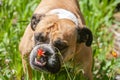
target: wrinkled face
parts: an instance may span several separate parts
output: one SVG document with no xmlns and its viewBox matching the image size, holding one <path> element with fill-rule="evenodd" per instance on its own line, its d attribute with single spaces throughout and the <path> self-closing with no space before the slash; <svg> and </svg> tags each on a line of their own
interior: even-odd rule
<svg viewBox="0 0 120 80">
<path fill-rule="evenodd" d="M 78 29 L 77 31 L 76 26 L 72 21 L 64 19 L 58 19 L 58 17 L 54 15 L 48 16 L 43 18 L 39 21 L 40 20 L 36 20 L 38 21 L 37 25 L 35 22 L 31 22 L 32 28 L 33 30 L 34 28 L 34 40 L 35 46 L 31 52 L 30 55 L 30 63 L 31 67 L 38 70 L 42 70 L 47 71 L 53 73 L 55 73 L 59 71 L 61 66 L 61 57 L 58 53 L 59 50 L 62 56 L 64 61 L 68 60 L 73 57 L 74 54 L 76 50 L 76 44 L 86 41 L 87 37 L 85 37 L 85 34 L 83 38 L 82 36 L 80 37 L 84 39 L 82 39 L 78 41 Z M 35 21 L 34 18 L 33 21 Z"/>
<path fill-rule="evenodd" d="M 60 60 L 60 56 L 58 54 L 57 50 L 59 50 L 63 56 L 65 60 L 65 58 L 70 58 L 73 54 L 75 52 L 76 38 L 77 35 L 76 32 L 75 24 L 72 22 L 68 20 L 58 20 L 57 17 L 53 16 L 49 16 L 47 17 L 46 17 L 42 20 L 36 25 L 36 28 L 34 32 L 34 38 L 35 46 L 32 51 L 30 57 L 30 59 L 32 59 L 30 63 L 31 63 L 32 67 L 40 70 L 44 70 L 52 73 L 55 73 L 59 71 L 61 66 Z M 39 49 L 43 50 L 43 54 L 45 55 L 38 56 L 38 53 Z M 70 56 L 65 56 L 68 55 Z"/>
<path fill-rule="evenodd" d="M 65 58 L 65 54 L 70 53 L 68 54 L 74 53 L 76 44 L 77 42 L 77 32 L 75 24 L 72 21 L 68 20 L 62 20 L 58 19 L 54 16 L 49 16 L 47 17 L 46 17 L 38 23 L 34 32 L 34 37 L 35 45 L 38 44 L 50 44 L 54 47 L 58 49 L 59 49 L 59 50 Z"/>
</svg>

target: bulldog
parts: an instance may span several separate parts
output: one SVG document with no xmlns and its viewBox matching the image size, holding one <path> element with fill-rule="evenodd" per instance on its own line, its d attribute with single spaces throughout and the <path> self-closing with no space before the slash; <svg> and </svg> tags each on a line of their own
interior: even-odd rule
<svg viewBox="0 0 120 80">
<path fill-rule="evenodd" d="M 41 0 L 41 2 L 38 6 L 34 12 L 30 23 L 27 27 L 21 40 L 19 45 L 19 49 L 21 53 L 22 62 L 24 71 L 25 72 L 26 72 L 28 68 L 28 73 L 31 80 L 32 78 L 32 72 L 31 68 L 40 71 L 44 71 L 55 74 L 55 73 L 59 72 L 61 67 L 63 64 L 63 62 L 67 63 L 68 62 L 72 59 L 74 62 L 73 62 L 77 67 L 79 64 L 79 69 L 81 69 L 81 67 L 84 71 L 84 75 L 90 80 L 92 80 L 92 70 L 91 72 L 92 64 L 92 51 L 91 46 L 93 38 L 92 33 L 86 26 L 85 28 L 85 22 L 83 17 L 77 0 Z"/>
</svg>

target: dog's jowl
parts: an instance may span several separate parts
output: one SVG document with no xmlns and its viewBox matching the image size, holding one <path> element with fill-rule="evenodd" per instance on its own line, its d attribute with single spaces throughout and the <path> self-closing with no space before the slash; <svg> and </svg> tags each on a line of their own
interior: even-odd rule
<svg viewBox="0 0 120 80">
<path fill-rule="evenodd" d="M 33 17 L 32 15 L 30 24 L 27 27 L 21 40 L 19 47 L 20 52 L 21 52 L 23 67 L 23 68 L 26 73 L 26 69 L 28 69 L 30 79 L 32 79 L 32 72 L 31 68 L 40 71 L 45 71 L 51 73 L 58 73 L 63 64 L 63 60 L 65 63 L 69 62 L 70 59 L 74 60 L 75 65 L 79 65 L 79 69 L 81 69 L 81 67 L 84 71 L 84 75 L 90 80 L 92 80 L 92 74 L 91 70 L 92 66 L 92 51 L 91 46 L 93 38 L 92 36 L 92 32 L 86 27 L 84 19 L 81 13 L 79 5 L 77 0 L 50 0 L 52 1 L 46 0 L 41 0 L 41 2 L 38 6 L 34 12 Z M 25 59 L 28 58 L 27 60 Z"/>
</svg>

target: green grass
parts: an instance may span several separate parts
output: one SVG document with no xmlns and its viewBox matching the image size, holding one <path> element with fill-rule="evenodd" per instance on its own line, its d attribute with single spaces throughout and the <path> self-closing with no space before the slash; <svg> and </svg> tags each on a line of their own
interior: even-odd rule
<svg viewBox="0 0 120 80">
<path fill-rule="evenodd" d="M 18 47 L 19 42 L 27 25 L 30 21 L 32 14 L 37 5 L 39 4 L 40 0 L 0 0 L 0 80 L 12 80 L 16 79 L 17 80 L 21 80 L 21 78 L 23 75 L 22 64 Z M 109 4 L 108 1 L 109 0 L 81 0 L 80 3 L 81 9 L 86 21 L 87 26 L 90 28 L 93 33 L 94 37 L 93 46 L 92 44 L 94 61 L 93 68 L 93 72 L 94 80 L 113 80 L 114 77 L 116 73 L 119 73 L 120 75 L 120 59 L 113 58 L 111 59 L 106 59 L 106 54 L 113 48 L 112 43 L 113 39 L 112 38 L 111 39 L 112 35 L 108 30 L 109 26 L 110 28 L 112 24 L 114 19 L 112 18 L 114 10 L 117 4 L 120 3 L 120 1 L 118 0 L 110 0 Z M 86 80 L 81 73 L 83 72 L 81 71 L 78 73 L 77 74 L 74 70 L 74 68 L 70 68 L 66 65 L 64 69 L 63 67 L 59 73 L 54 75 L 52 74 L 45 73 L 41 73 L 36 71 L 33 71 L 33 76 L 34 74 L 33 80 L 81 80 Z M 27 74 L 25 74 L 24 78 L 26 79 L 24 80 L 29 80 Z"/>
</svg>

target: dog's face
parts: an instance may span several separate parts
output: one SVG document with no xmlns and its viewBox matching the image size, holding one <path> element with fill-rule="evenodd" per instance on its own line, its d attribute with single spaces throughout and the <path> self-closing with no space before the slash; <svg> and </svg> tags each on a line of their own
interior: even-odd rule
<svg viewBox="0 0 120 80">
<path fill-rule="evenodd" d="M 44 16 L 46 15 L 42 15 L 34 14 L 31 21 L 31 27 L 34 31 L 34 40 L 35 46 L 31 52 L 30 55 L 30 63 L 31 67 L 32 67 L 38 70 L 44 70 L 53 73 L 55 73 L 59 71 L 61 66 L 61 62 L 60 55 L 58 55 L 58 52 L 59 50 L 63 57 L 63 60 L 67 60 L 71 59 L 74 55 L 76 51 L 76 46 L 81 43 L 84 42 L 85 42 L 86 46 L 90 46 L 92 42 L 92 34 L 90 30 L 86 28 L 81 28 L 83 29 L 78 28 L 72 21 L 65 19 L 57 19 L 59 18 L 55 15 L 50 15 Z M 39 50 L 43 52 L 40 53 L 41 54 L 43 55 L 39 55 L 39 51 Z"/>
</svg>

